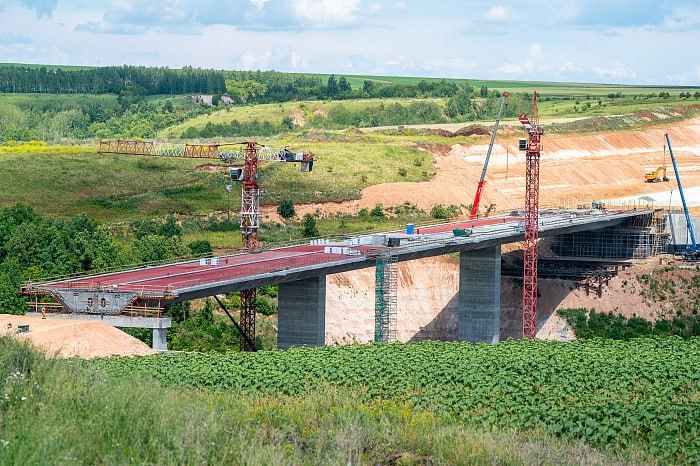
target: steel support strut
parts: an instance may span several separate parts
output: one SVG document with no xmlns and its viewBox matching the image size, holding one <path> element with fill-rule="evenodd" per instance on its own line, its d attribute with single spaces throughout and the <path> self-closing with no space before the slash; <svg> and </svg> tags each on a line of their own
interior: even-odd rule
<svg viewBox="0 0 700 466">
<path fill-rule="evenodd" d="M 255 351 L 255 345 L 254 341 L 250 340 L 247 333 L 243 329 L 235 320 L 226 307 L 215 294 L 213 297 L 235 326 L 239 331 L 242 337 L 242 338 L 251 349 L 251 351 Z"/>
</svg>

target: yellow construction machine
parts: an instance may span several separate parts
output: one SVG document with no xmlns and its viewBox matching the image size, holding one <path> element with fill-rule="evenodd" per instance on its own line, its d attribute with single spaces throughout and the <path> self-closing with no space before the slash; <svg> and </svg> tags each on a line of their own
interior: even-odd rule
<svg viewBox="0 0 700 466">
<path fill-rule="evenodd" d="M 666 166 L 659 166 L 656 170 L 649 172 L 645 174 L 645 182 L 651 183 L 662 182 L 668 182 L 669 180 L 666 175 Z"/>
</svg>

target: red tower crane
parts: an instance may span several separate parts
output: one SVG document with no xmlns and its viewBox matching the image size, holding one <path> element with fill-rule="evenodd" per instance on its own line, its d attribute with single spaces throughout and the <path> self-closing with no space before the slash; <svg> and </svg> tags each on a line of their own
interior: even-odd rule
<svg viewBox="0 0 700 466">
<path fill-rule="evenodd" d="M 527 140 L 520 140 L 519 148 L 526 151 L 526 186 L 525 209 L 525 237 L 524 260 L 523 293 L 523 318 L 522 325 L 524 338 L 534 339 L 537 331 L 536 327 L 538 259 L 539 173 L 539 166 L 541 150 L 541 138 L 543 131 L 539 124 L 538 108 L 537 107 L 538 95 L 535 90 L 532 100 L 532 110 L 529 120 L 526 114 L 520 114 L 519 119 L 529 134 Z"/>
<path fill-rule="evenodd" d="M 492 133 L 490 142 L 479 182 L 469 218 L 471 220 L 477 216 L 481 197 L 485 183 L 485 178 L 490 157 L 492 151 L 503 110 L 504 110 L 505 102 L 509 95 L 508 93 L 503 93 L 498 113 Z"/>
<path fill-rule="evenodd" d="M 269 161 L 294 162 L 300 163 L 302 172 L 312 172 L 314 158 L 312 154 L 299 152 L 295 153 L 286 148 L 274 150 L 253 141 L 235 143 L 213 144 L 187 144 L 183 146 L 156 144 L 147 141 L 117 140 L 117 141 L 101 141 L 98 153 L 109 153 L 197 158 L 216 158 L 225 162 L 231 162 L 242 159 L 244 163 L 243 169 L 233 170 L 236 179 L 243 182 L 240 225 L 243 248 L 248 250 L 257 248 L 259 244 L 260 213 L 259 202 L 258 166 L 260 160 Z M 256 288 L 240 291 L 241 310 L 238 327 L 241 333 L 241 350 L 246 351 L 255 351 L 255 314 Z M 244 145 L 245 149 L 241 151 L 222 149 L 222 147 Z"/>
<path fill-rule="evenodd" d="M 243 180 L 241 210 L 241 221 L 240 225 L 243 249 L 250 250 L 257 248 L 260 244 L 259 237 L 260 220 L 258 170 L 259 162 L 261 158 L 259 148 L 266 152 L 262 160 L 272 160 L 288 162 L 299 162 L 303 172 L 311 172 L 313 165 L 313 154 L 295 153 L 286 149 L 272 151 L 268 148 L 253 141 L 241 143 L 235 143 L 245 145 L 244 153 L 220 153 L 221 159 L 232 158 L 243 158 L 244 162 L 243 170 L 239 179 Z M 241 343 L 241 351 L 255 351 L 255 326 L 256 322 L 255 306 L 257 292 L 255 288 L 240 291 L 240 310 L 239 327 L 242 334 Z M 220 144 L 216 145 L 217 148 L 236 144 Z"/>
</svg>

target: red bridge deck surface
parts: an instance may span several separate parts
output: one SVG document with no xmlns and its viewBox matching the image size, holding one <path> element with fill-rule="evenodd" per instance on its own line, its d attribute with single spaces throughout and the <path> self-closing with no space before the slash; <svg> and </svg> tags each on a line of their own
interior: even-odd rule
<svg viewBox="0 0 700 466">
<path fill-rule="evenodd" d="M 452 230 L 457 228 L 461 229 L 470 228 L 475 228 L 485 226 L 501 224 L 512 222 L 517 222 L 525 219 L 521 217 L 497 217 L 493 218 L 488 218 L 476 220 L 469 220 L 461 222 L 451 223 L 426 227 L 416 229 L 416 234 L 431 234 L 451 232 Z"/>
<path fill-rule="evenodd" d="M 200 285 L 278 271 L 332 263 L 352 258 L 348 255 L 324 253 L 326 245 L 301 245 L 252 253 L 223 256 L 218 257 L 218 265 L 201 265 L 198 260 L 126 271 L 53 283 L 46 286 L 52 288 L 86 289 L 105 288 L 136 292 L 142 294 L 158 296 L 171 292 Z M 473 228 L 523 220 L 515 217 L 507 218 L 491 218 L 453 223 L 421 228 L 416 232 L 424 235 L 450 232 L 455 228 Z M 352 246 L 352 248 L 366 255 L 374 246 Z"/>
<path fill-rule="evenodd" d="M 161 294 L 171 291 L 209 283 L 283 270 L 330 263 L 347 259 L 353 256 L 325 253 L 323 245 L 305 245 L 238 255 L 220 256 L 218 265 L 200 265 L 200 261 L 192 261 L 175 264 L 152 267 L 52 283 L 50 288 L 106 288 L 150 294 Z M 370 248 L 366 246 L 357 246 L 352 248 L 364 252 Z"/>
</svg>

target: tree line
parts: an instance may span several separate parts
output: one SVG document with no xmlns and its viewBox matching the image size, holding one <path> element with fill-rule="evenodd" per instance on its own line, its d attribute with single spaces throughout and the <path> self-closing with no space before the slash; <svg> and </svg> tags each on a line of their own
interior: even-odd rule
<svg viewBox="0 0 700 466">
<path fill-rule="evenodd" d="M 72 69 L 3 65 L 0 69 L 0 93 L 92 94 L 119 94 L 129 87 L 144 95 L 225 94 L 229 94 L 236 101 L 242 103 L 265 103 L 328 98 L 341 99 L 355 98 L 426 97 L 450 97 L 456 95 L 466 85 L 448 81 L 421 81 L 417 83 L 382 83 L 366 79 L 362 87 L 353 89 L 346 77 L 331 75 L 325 83 L 320 77 L 273 71 L 231 71 L 185 67 L 181 69 L 171 69 L 167 67 L 119 66 L 79 69 Z"/>
<path fill-rule="evenodd" d="M 0 66 L 0 92 L 9 93 L 87 94 L 119 94 L 126 86 L 137 86 L 144 89 L 145 93 L 149 95 L 161 94 L 222 93 L 226 91 L 224 75 L 222 71 L 185 67 L 177 70 L 164 67 L 114 66 L 73 70 L 56 68 L 15 66 Z"/>
<path fill-rule="evenodd" d="M 78 273 L 143 262 L 159 261 L 192 254 L 204 254 L 212 251 L 209 242 L 197 241 L 186 245 L 182 239 L 182 230 L 172 216 L 163 221 L 147 220 L 133 222 L 129 227 L 134 241 L 128 244 L 117 242 L 108 229 L 86 214 L 80 214 L 68 219 L 57 219 L 40 215 L 27 205 L 19 204 L 0 210 L 0 308 L 3 312 L 20 313 L 24 311 L 25 299 L 19 295 L 20 284 L 25 280 Z"/>
</svg>

